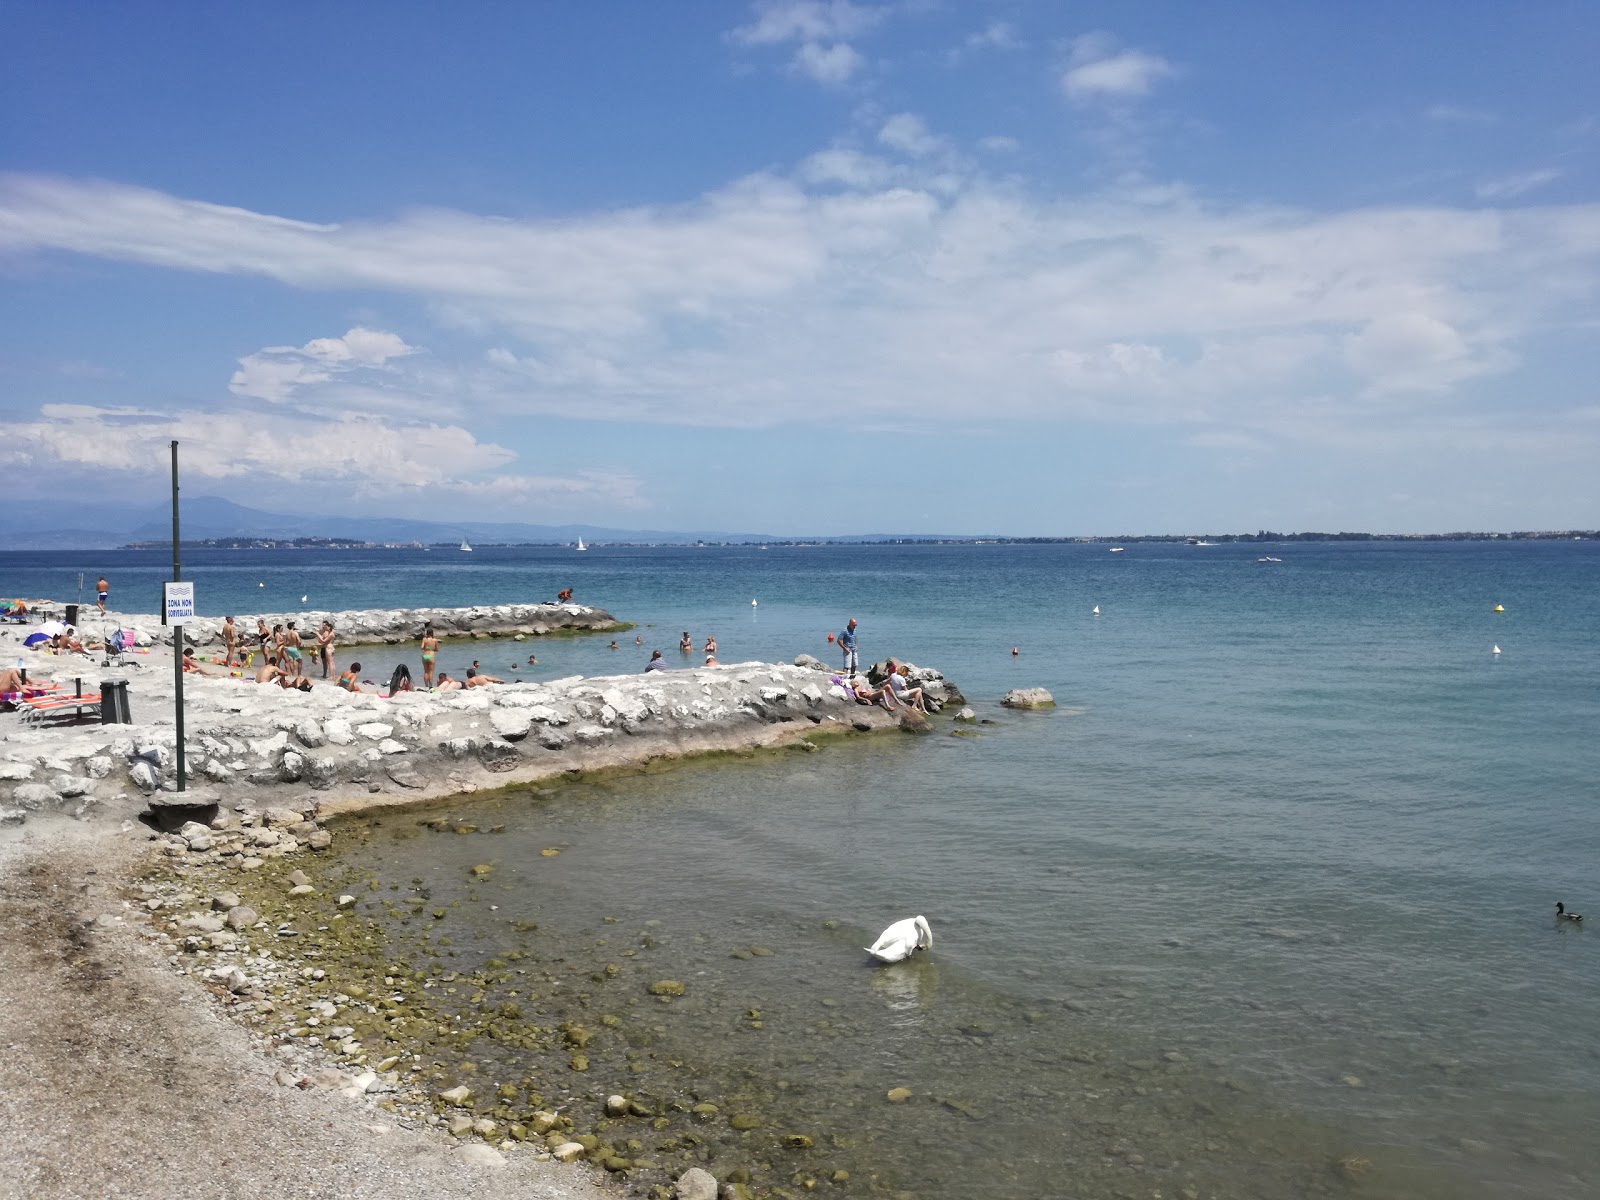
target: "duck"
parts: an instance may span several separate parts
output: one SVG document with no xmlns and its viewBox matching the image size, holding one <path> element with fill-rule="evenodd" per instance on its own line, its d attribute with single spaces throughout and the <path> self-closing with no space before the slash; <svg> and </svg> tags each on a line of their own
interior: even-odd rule
<svg viewBox="0 0 1600 1200">
<path fill-rule="evenodd" d="M 1563 902 L 1557 901 L 1556 906 L 1556 920 L 1577 923 L 1581 923 L 1583 919 L 1582 915 L 1573 913 L 1566 911 Z"/>
<path fill-rule="evenodd" d="M 886 963 L 895 963 L 908 959 L 917 949 L 931 948 L 933 940 L 930 926 L 922 914 L 893 923 L 886 928 L 874 944 L 865 948 L 869 954 Z"/>
</svg>

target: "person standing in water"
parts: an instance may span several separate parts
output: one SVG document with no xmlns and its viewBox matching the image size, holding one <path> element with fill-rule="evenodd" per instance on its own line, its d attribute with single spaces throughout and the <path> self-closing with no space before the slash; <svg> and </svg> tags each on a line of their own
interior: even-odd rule
<svg viewBox="0 0 1600 1200">
<path fill-rule="evenodd" d="M 425 627 L 422 635 L 420 644 L 423 672 L 424 688 L 433 688 L 434 667 L 439 643 L 433 628 L 430 624 Z"/>
<path fill-rule="evenodd" d="M 294 621 L 289 621 L 285 632 L 283 654 L 289 659 L 285 672 L 298 678 L 303 675 L 304 670 L 301 646 L 303 641 Z"/>
<path fill-rule="evenodd" d="M 317 636 L 318 655 L 322 666 L 322 677 L 327 680 L 334 672 L 334 659 L 335 637 L 334 628 L 331 621 L 323 620 Z"/>
<path fill-rule="evenodd" d="M 680 652 L 687 654 L 693 652 L 693 641 L 688 631 L 683 631 L 679 644 Z"/>
</svg>

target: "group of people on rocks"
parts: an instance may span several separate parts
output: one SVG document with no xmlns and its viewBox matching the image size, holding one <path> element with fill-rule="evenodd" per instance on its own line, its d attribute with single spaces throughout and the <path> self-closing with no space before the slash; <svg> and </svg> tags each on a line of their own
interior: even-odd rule
<svg viewBox="0 0 1600 1200">
<path fill-rule="evenodd" d="M 229 667 L 250 667 L 258 651 L 263 661 L 256 674 L 257 682 L 267 682 L 286 677 L 295 682 L 283 686 L 297 686 L 306 676 L 305 666 L 307 653 L 312 653 L 321 667 L 321 678 L 327 680 L 336 677 L 335 661 L 336 633 L 332 622 L 324 619 L 309 644 L 293 620 L 276 624 L 269 629 L 264 619 L 258 617 L 254 640 L 257 647 L 249 650 L 232 614 L 225 618 L 221 631 L 224 644 L 224 664 Z"/>
<path fill-rule="evenodd" d="M 307 650 L 314 653 L 322 668 L 321 677 L 352 693 L 362 693 L 361 664 L 355 661 L 343 672 L 334 671 L 335 630 L 331 621 L 323 620 L 309 647 L 292 620 L 268 627 L 264 619 L 258 617 L 255 637 L 263 660 L 254 675 L 257 683 L 276 683 L 281 687 L 309 691 L 312 685 L 304 670 Z M 929 710 L 923 689 L 911 683 L 906 667 L 889 658 L 885 665 L 887 675 L 876 688 L 859 671 L 858 621 L 851 617 L 843 631 L 831 636 L 842 654 L 846 691 L 861 704 L 876 704 L 894 712 L 902 704 L 923 713 Z M 459 680 L 436 668 L 441 641 L 431 623 L 422 629 L 419 639 L 422 673 L 421 690 L 439 692 L 477 688 L 507 682 L 484 671 L 476 659 Z M 234 616 L 228 616 L 222 630 L 228 666 L 248 666 L 255 655 L 245 654 Z M 416 690 L 408 665 L 400 664 L 391 677 L 388 695 Z M 714 634 L 703 642 L 704 666 L 720 666 Z M 655 649 L 643 671 L 652 672 L 670 669 L 661 649 Z M 682 655 L 695 653 L 695 640 L 686 629 L 677 644 Z M 184 670 L 204 674 L 190 649 L 185 651 Z M 529 655 L 528 665 L 538 665 L 537 656 Z M 614 639 L 608 648 L 621 649 Z M 635 645 L 643 645 L 642 637 L 636 636 Z"/>
</svg>

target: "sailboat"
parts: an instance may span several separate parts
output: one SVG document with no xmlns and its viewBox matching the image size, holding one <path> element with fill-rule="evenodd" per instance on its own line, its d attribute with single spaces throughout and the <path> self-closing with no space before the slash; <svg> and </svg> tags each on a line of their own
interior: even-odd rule
<svg viewBox="0 0 1600 1200">
<path fill-rule="evenodd" d="M 459 547 L 462 552 L 470 552 L 474 549 L 465 538 Z"/>
<path fill-rule="evenodd" d="M 588 548 L 580 535 L 577 541 L 576 547 L 577 551 L 586 551 Z"/>
</svg>

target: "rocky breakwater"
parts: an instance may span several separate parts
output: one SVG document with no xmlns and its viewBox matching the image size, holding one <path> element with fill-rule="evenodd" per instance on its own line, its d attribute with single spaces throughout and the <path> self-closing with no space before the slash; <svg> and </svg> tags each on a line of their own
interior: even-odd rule
<svg viewBox="0 0 1600 1200">
<path fill-rule="evenodd" d="M 600 608 L 578 604 L 540 603 L 472 606 L 474 607 L 328 611 L 307 608 L 297 612 L 237 614 L 236 620 L 240 641 L 244 646 L 254 646 L 255 620 L 263 620 L 269 626 L 294 621 L 308 642 L 324 620 L 333 624 L 339 646 L 417 642 L 424 627 L 431 624 L 440 639 L 522 638 L 574 633 L 617 633 L 633 627 Z M 223 646 L 223 617 L 201 618 L 186 626 L 186 642 L 199 647 Z M 164 644 L 172 643 L 172 629 L 159 626 L 155 617 L 128 617 L 133 626 Z"/>
<path fill-rule="evenodd" d="M 860 704 L 820 666 L 747 663 L 721 667 L 490 686 L 446 693 L 353 694 L 323 683 L 304 693 L 232 678 L 188 676 L 185 685 L 185 764 L 189 786 L 231 805 L 241 802 L 277 803 L 274 797 L 315 797 L 323 813 L 407 802 L 581 772 L 637 766 L 652 760 L 804 741 L 807 734 L 926 728 L 921 715 Z M 151 795 L 169 799 L 177 774 L 173 680 L 155 663 L 130 679 L 130 709 L 141 725 L 49 725 L 25 724 L 17 714 L 0 716 L 0 823 L 20 824 L 34 811 L 65 811 L 81 818 L 104 807 L 117 817 L 129 816 Z M 914 676 L 937 701 L 959 703 L 959 692 L 926 667 Z"/>
</svg>

